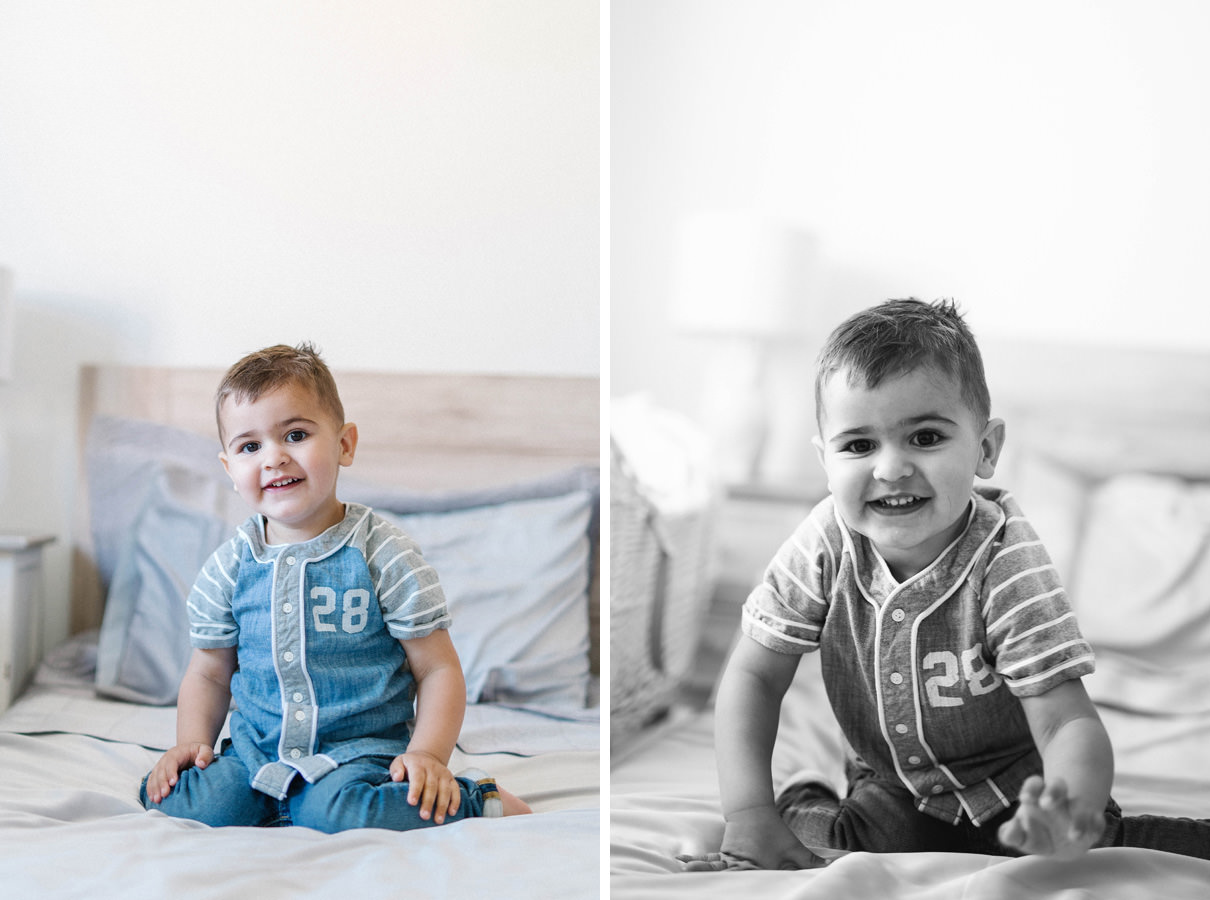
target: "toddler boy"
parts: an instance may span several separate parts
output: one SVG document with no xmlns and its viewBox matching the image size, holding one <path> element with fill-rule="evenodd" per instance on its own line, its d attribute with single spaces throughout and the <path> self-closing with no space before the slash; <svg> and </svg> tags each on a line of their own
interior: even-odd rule
<svg viewBox="0 0 1210 900">
<path fill-rule="evenodd" d="M 193 653 L 178 698 L 177 745 L 167 751 L 146 778 L 140 795 L 145 807 L 216 826 L 297 824 L 328 832 L 364 826 L 404 830 L 466 818 L 531 812 L 527 805 L 476 770 L 455 777 L 448 768 L 465 710 L 465 681 L 448 629 L 450 620 L 440 582 L 411 539 L 364 506 L 340 502 L 335 495 L 339 469 L 353 463 L 358 437 L 356 425 L 346 422 L 334 379 L 316 351 L 305 343 L 296 348 L 278 345 L 247 356 L 228 371 L 217 393 L 216 408 L 222 463 L 241 496 L 256 513 L 205 564 L 188 598 Z M 234 696 L 229 739 L 216 755 L 215 744 Z"/>
<path fill-rule="evenodd" d="M 831 491 L 782 547 L 744 606 L 741 638 L 726 667 L 717 698 L 716 752 L 726 825 L 722 852 L 690 868 L 809 868 L 842 851 L 958 851 L 1008 855 L 1036 853 L 1071 859 L 1094 846 L 1131 845 L 1210 858 L 1210 821 L 1123 816 L 1110 798 L 1114 762 L 1109 740 L 1080 679 L 1095 667 L 1050 559 L 1010 493 L 973 484 L 993 475 L 1005 437 L 1004 421 L 992 417 L 981 357 L 971 332 L 952 303 L 899 300 L 858 313 L 836 329 L 821 353 L 816 381 L 817 447 Z M 818 778 L 802 777 L 775 796 L 770 767 L 780 705 L 803 653 L 818 650 L 830 703 L 853 752 L 844 800 Z"/>
</svg>

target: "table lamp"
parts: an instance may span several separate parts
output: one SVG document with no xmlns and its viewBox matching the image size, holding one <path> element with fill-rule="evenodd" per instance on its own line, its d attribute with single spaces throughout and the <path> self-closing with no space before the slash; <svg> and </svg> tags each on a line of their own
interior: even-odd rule
<svg viewBox="0 0 1210 900">
<path fill-rule="evenodd" d="M 713 439 L 718 474 L 728 484 L 755 483 L 761 481 L 761 462 L 770 433 L 769 364 L 777 346 L 804 342 L 809 323 L 810 308 L 807 278 L 815 259 L 815 242 L 808 233 L 775 219 L 746 212 L 704 212 L 685 218 L 678 228 L 672 279 L 670 322 L 677 331 L 711 341 L 711 359 L 703 378 L 700 422 Z"/>
</svg>

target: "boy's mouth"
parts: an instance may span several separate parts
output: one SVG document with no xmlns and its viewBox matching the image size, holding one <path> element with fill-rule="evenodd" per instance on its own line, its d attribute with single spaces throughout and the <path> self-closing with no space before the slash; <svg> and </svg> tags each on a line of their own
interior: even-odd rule
<svg viewBox="0 0 1210 900">
<path fill-rule="evenodd" d="M 905 494 L 883 497 L 870 501 L 866 504 L 881 514 L 895 515 L 906 514 L 915 511 L 928 502 L 928 498 Z"/>
<path fill-rule="evenodd" d="M 304 479 L 294 477 L 280 478 L 263 486 L 262 490 L 272 491 L 286 489 L 300 482 Z"/>
</svg>

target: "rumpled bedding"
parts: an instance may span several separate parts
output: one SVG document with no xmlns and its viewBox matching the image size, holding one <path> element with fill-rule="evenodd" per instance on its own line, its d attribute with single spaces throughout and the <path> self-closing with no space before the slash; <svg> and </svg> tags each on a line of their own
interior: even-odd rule
<svg viewBox="0 0 1210 900">
<path fill-rule="evenodd" d="M 536 815 L 462 822 L 421 832 L 397 833 L 369 828 L 330 836 L 303 828 L 213 828 L 143 810 L 137 796 L 140 781 L 175 735 L 175 709 L 97 698 L 90 683 L 70 671 L 77 647 L 44 663 L 36 683 L 0 718 L 0 898 L 200 897 L 476 897 L 573 898 L 600 895 L 599 725 L 595 710 L 569 709 L 565 718 L 548 706 L 539 711 L 473 704 L 450 768 L 479 767 L 530 802 Z"/>
<path fill-rule="evenodd" d="M 878 898 L 882 900 L 1021 900 L 1025 898 L 1063 898 L 1202 900 L 1210 896 L 1210 862 L 1139 848 L 1099 849 L 1074 862 L 1057 862 L 1038 857 L 1013 858 L 951 853 L 888 854 L 852 853 L 819 870 L 791 872 L 753 871 L 686 873 L 677 855 L 701 855 L 718 850 L 724 833 L 713 750 L 714 714 L 711 710 L 679 714 L 636 740 L 626 753 L 614 758 L 610 778 L 610 887 L 613 900 L 660 897 L 704 900 L 751 896 L 771 900 L 834 900 L 838 898 Z M 1127 814 L 1149 813 L 1210 818 L 1210 713 L 1158 714 L 1102 707 L 1100 711 L 1115 747 L 1117 764 L 1114 795 Z M 774 763 L 775 784 L 780 788 L 798 769 L 815 769 L 842 786 L 843 743 L 819 681 L 817 654 L 805 657 L 790 693 L 796 702 L 784 704 Z"/>
</svg>

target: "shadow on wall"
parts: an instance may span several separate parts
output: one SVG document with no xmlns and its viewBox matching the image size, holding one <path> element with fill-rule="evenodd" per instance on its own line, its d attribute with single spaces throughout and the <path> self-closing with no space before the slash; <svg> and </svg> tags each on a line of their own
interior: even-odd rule
<svg viewBox="0 0 1210 900">
<path fill-rule="evenodd" d="M 70 581 L 70 534 L 78 476 L 78 427 L 76 413 L 80 364 L 86 363 L 137 359 L 149 336 L 145 322 L 120 321 L 97 300 L 27 295 L 17 297 L 14 319 L 15 349 L 11 380 L 0 384 L 0 531 L 54 534 L 57 540 L 45 550 L 44 587 L 46 602 L 45 638 L 48 646 L 67 636 L 67 600 Z"/>
</svg>

